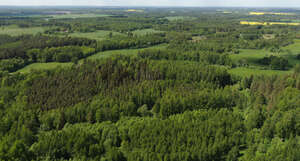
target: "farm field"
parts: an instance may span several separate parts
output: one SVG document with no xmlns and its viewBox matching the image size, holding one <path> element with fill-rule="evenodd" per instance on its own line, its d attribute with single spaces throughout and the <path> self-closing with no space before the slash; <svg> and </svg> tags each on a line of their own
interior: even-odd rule
<svg viewBox="0 0 300 161">
<path fill-rule="evenodd" d="M 249 15 L 286 15 L 284 16 L 296 15 L 293 13 L 289 13 L 275 12 L 249 12 Z"/>
<path fill-rule="evenodd" d="M 5 34 L 13 36 L 17 36 L 25 34 L 33 34 L 42 33 L 47 29 L 49 28 L 45 27 L 35 27 L 25 28 L 21 28 L 17 26 L 13 26 L 14 25 L 10 26 L 1 26 L 0 29 L 0 34 Z"/>
<path fill-rule="evenodd" d="M 282 19 L 279 21 L 286 22 L 291 22 L 300 23 L 300 19 L 296 19 L 290 18 L 292 19 Z"/>
<path fill-rule="evenodd" d="M 135 35 L 139 35 L 137 36 L 143 35 L 155 33 L 163 33 L 163 31 L 160 31 L 152 29 L 144 29 L 142 30 L 137 30 L 133 31 L 134 36 Z"/>
<path fill-rule="evenodd" d="M 282 48 L 285 50 L 289 50 L 295 54 L 296 54 L 300 53 L 300 40 L 299 39 L 295 39 L 293 44 L 289 45 L 285 47 Z"/>
<path fill-rule="evenodd" d="M 56 15 L 49 15 L 53 18 L 51 19 L 71 19 L 82 18 L 86 18 L 101 17 L 108 17 L 112 15 L 102 14 L 58 14 Z"/>
<path fill-rule="evenodd" d="M 124 34 L 117 32 L 102 30 L 98 30 L 94 32 L 82 33 L 80 33 L 80 32 L 68 34 L 69 36 L 74 37 L 89 38 L 89 39 L 102 40 L 109 38 L 109 34 L 112 33 L 113 33 L 114 36 L 120 36 L 124 35 Z"/>
<path fill-rule="evenodd" d="M 33 70 L 49 70 L 54 69 L 60 67 L 69 67 L 73 65 L 73 63 L 64 63 L 53 62 L 49 63 L 34 63 L 27 66 L 17 71 L 16 73 L 29 73 Z"/>
<path fill-rule="evenodd" d="M 34 63 L 27 66 L 17 71 L 16 73 L 28 73 L 33 70 L 47 70 L 54 69 L 58 67 L 69 67 L 73 65 L 73 63 L 63 63 L 55 62 L 51 62 L 49 63 Z M 139 51 L 143 49 L 123 49 L 121 50 L 116 50 L 100 52 L 96 54 L 86 58 L 85 59 L 92 60 L 102 59 L 105 58 L 115 55 L 136 55 L 138 52 Z M 145 49 L 161 49 L 166 47 L 166 44 L 160 44 L 162 45 L 152 46 L 154 47 L 144 48 Z M 85 60 L 81 58 L 80 62 L 82 62 Z"/>
<path fill-rule="evenodd" d="M 170 21 L 187 20 L 192 20 L 197 19 L 195 17 L 185 16 L 171 16 L 169 17 L 164 17 Z"/>
<path fill-rule="evenodd" d="M 300 23 L 292 22 L 258 22 L 244 21 L 240 21 L 240 24 L 243 25 L 261 25 L 265 26 L 276 25 L 282 25 L 295 26 L 299 26 L 300 24 Z"/>
<path fill-rule="evenodd" d="M 300 41 L 295 39 L 295 43 L 288 46 L 281 48 L 285 51 L 284 52 L 278 53 L 273 53 L 267 50 L 251 49 L 242 49 L 239 54 L 231 54 L 230 57 L 234 62 L 238 64 L 240 61 L 245 62 L 250 66 L 248 67 L 242 67 L 234 68 L 229 70 L 230 73 L 233 74 L 241 76 L 258 75 L 275 75 L 275 74 L 279 75 L 292 73 L 291 69 L 286 71 L 276 70 L 269 70 L 265 68 L 269 68 L 258 63 L 259 60 L 265 57 L 268 57 L 272 55 L 277 56 L 281 56 L 285 58 L 289 61 L 289 64 L 290 68 L 296 64 L 300 64 L 300 60 L 296 60 L 296 56 L 300 51 Z M 285 52 L 288 51 L 290 52 Z"/>
<path fill-rule="evenodd" d="M 290 74 L 293 72 L 289 70 L 290 71 L 274 70 L 264 70 L 252 68 L 240 67 L 236 67 L 238 68 L 233 68 L 227 71 L 231 74 L 243 77 L 249 77 L 251 75 L 265 75 L 269 76 L 274 75 L 279 75 Z"/>
<path fill-rule="evenodd" d="M 145 11 L 144 10 L 136 9 L 129 9 L 125 11 L 128 12 L 137 12 L 141 13 Z"/>
<path fill-rule="evenodd" d="M 288 46 L 282 48 L 283 50 L 283 52 L 279 53 L 272 53 L 272 52 L 267 50 L 251 49 L 242 49 L 239 54 L 231 54 L 230 57 L 234 62 L 238 62 L 240 60 L 245 60 L 251 65 L 256 65 L 260 66 L 257 62 L 258 60 L 272 55 L 277 56 L 281 56 L 287 59 L 288 59 L 290 65 L 294 65 L 300 63 L 300 60 L 298 60 L 295 58 L 298 53 L 299 55 L 300 51 L 300 40 L 294 40 L 294 44 L 292 44 Z"/>
<path fill-rule="evenodd" d="M 162 49 L 167 47 L 167 45 L 165 44 L 160 44 L 162 45 L 158 45 L 147 48 L 133 49 L 129 49 L 115 50 L 100 52 L 91 56 L 86 58 L 86 59 L 93 60 L 105 58 L 115 55 L 135 55 L 139 52 L 138 51 L 145 49 Z M 83 61 L 82 59 L 81 61 Z"/>
<path fill-rule="evenodd" d="M 258 60 L 263 58 L 267 56 L 274 55 L 269 51 L 265 50 L 253 49 L 241 49 L 239 54 L 231 54 L 230 57 L 234 62 L 239 62 L 237 61 L 244 59 L 245 61 L 246 59 L 248 63 L 254 65 L 258 65 L 257 62 Z"/>
</svg>

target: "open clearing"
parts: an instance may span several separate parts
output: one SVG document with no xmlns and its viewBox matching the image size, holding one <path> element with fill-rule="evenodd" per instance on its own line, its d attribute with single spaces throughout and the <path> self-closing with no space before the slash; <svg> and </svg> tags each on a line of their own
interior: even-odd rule
<svg viewBox="0 0 300 161">
<path fill-rule="evenodd" d="M 143 13 L 145 11 L 143 10 L 131 9 L 127 9 L 129 10 L 126 10 L 126 12 L 136 12 Z"/>
<path fill-rule="evenodd" d="M 272 75 L 276 75 L 291 74 L 292 72 L 291 70 L 287 71 L 275 70 L 264 70 L 249 68 L 243 67 L 239 67 L 237 68 L 233 68 L 229 70 L 229 73 L 235 75 L 243 77 L 245 77 L 253 75 L 266 75 L 270 76 Z"/>
<path fill-rule="evenodd" d="M 290 13 L 280 12 L 250 12 L 249 15 L 286 15 L 284 16 L 296 15 L 294 13 Z"/>
<path fill-rule="evenodd" d="M 192 20 L 197 19 L 195 17 L 183 16 L 171 16 L 169 17 L 164 17 L 170 21 L 187 20 Z"/>
<path fill-rule="evenodd" d="M 73 63 L 64 63 L 52 62 L 50 63 L 34 63 L 27 66 L 17 71 L 16 73 L 28 73 L 32 71 L 33 70 L 49 70 L 54 69 L 58 67 L 69 67 L 73 65 Z"/>
<path fill-rule="evenodd" d="M 133 34 L 140 36 L 140 35 L 144 35 L 154 33 L 165 33 L 162 31 L 160 31 L 152 29 L 145 29 L 141 30 L 137 30 L 133 31 Z"/>
<path fill-rule="evenodd" d="M 58 14 L 56 15 L 49 15 L 54 19 L 69 19 L 82 18 L 86 18 L 101 17 L 108 17 L 112 15 L 102 14 Z"/>
<path fill-rule="evenodd" d="M 238 61 L 242 60 L 247 62 L 248 63 L 250 67 L 242 67 L 234 68 L 229 70 L 230 73 L 233 74 L 240 76 L 259 75 L 267 75 L 284 74 L 288 74 L 293 72 L 290 70 L 286 71 L 276 70 L 265 70 L 266 66 L 264 66 L 258 63 L 258 60 L 268 56 L 273 55 L 281 56 L 287 59 L 288 59 L 290 65 L 293 66 L 296 64 L 300 64 L 300 60 L 297 60 L 296 57 L 297 54 L 300 53 L 300 40 L 294 40 L 294 44 L 281 48 L 286 51 L 289 50 L 289 52 L 275 53 L 273 53 L 267 50 L 247 49 L 242 49 L 239 54 L 231 54 L 230 57 L 235 63 L 238 63 Z"/>
<path fill-rule="evenodd" d="M 294 40 L 294 44 L 292 44 L 288 46 L 281 48 L 286 52 L 277 53 L 273 53 L 267 50 L 249 49 L 241 49 L 239 54 L 231 54 L 230 57 L 234 62 L 238 62 L 240 60 L 246 60 L 249 65 L 252 65 L 261 66 L 257 61 L 265 57 L 273 55 L 277 56 L 281 56 L 287 59 L 288 59 L 290 65 L 300 64 L 300 60 L 298 60 L 296 59 L 296 55 L 300 53 L 300 40 Z M 288 52 L 285 51 L 290 51 Z"/>
<path fill-rule="evenodd" d="M 51 62 L 49 63 L 34 63 L 27 66 L 17 71 L 16 73 L 28 73 L 32 71 L 33 70 L 49 70 L 54 69 L 58 67 L 69 67 L 73 65 L 73 63 L 65 63 Z M 106 58 L 115 55 L 136 55 L 138 52 L 139 51 L 143 49 L 148 49 L 146 48 L 143 48 L 139 49 L 131 49 L 115 50 L 100 52 L 96 54 L 86 58 L 85 59 L 94 60 Z M 163 44 L 155 46 L 149 48 L 155 49 L 156 48 L 164 48 L 168 45 L 164 44 Z M 85 60 L 81 58 L 80 62 L 82 62 Z"/>
<path fill-rule="evenodd" d="M 230 57 L 234 62 L 239 62 L 237 61 L 244 59 L 242 60 L 246 60 L 249 64 L 256 65 L 260 65 L 258 64 L 257 63 L 258 60 L 263 58 L 267 56 L 274 55 L 274 54 L 269 51 L 265 50 L 249 49 L 241 49 L 239 54 L 231 54 Z"/>
<path fill-rule="evenodd" d="M 294 43 L 288 46 L 284 47 L 283 48 L 283 49 L 292 51 L 293 52 L 296 54 L 300 53 L 300 40 L 299 39 L 295 39 L 297 40 L 294 40 Z"/>
<path fill-rule="evenodd" d="M 129 49 L 115 50 L 100 52 L 85 59 L 87 59 L 92 60 L 105 58 L 113 55 L 137 55 L 138 51 L 145 49 L 162 49 L 166 47 L 168 45 L 164 44 L 160 44 L 162 45 L 158 45 L 147 48 L 133 49 Z"/>
<path fill-rule="evenodd" d="M 84 33 L 79 33 L 81 32 L 73 33 L 69 34 L 69 36 L 74 37 L 89 38 L 89 39 L 102 40 L 109 38 L 109 33 L 113 33 L 113 36 L 120 35 L 118 36 L 124 35 L 124 34 L 117 32 L 108 31 L 104 30 L 97 30 L 99 31 Z"/>
<path fill-rule="evenodd" d="M 5 34 L 13 36 L 17 36 L 25 34 L 33 34 L 42 33 L 49 28 L 45 27 L 35 27 L 25 28 L 21 28 L 17 26 L 3 26 L 1 27 L 0 28 L 0 34 Z"/>
<path fill-rule="evenodd" d="M 247 21 L 240 21 L 240 24 L 243 25 L 261 25 L 265 26 L 276 25 L 282 25 L 295 26 L 299 26 L 300 24 L 300 23 L 290 22 L 257 22 L 251 21 L 253 22 Z"/>
</svg>

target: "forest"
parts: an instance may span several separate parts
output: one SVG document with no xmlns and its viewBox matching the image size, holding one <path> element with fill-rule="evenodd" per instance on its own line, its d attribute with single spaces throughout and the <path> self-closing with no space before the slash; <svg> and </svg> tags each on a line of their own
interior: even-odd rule
<svg viewBox="0 0 300 161">
<path fill-rule="evenodd" d="M 300 11 L 295 9 L 229 8 L 95 8 L 66 7 L 62 8 L 14 8 L 0 9 L 0 161 L 271 161 L 300 161 L 300 23 Z"/>
</svg>

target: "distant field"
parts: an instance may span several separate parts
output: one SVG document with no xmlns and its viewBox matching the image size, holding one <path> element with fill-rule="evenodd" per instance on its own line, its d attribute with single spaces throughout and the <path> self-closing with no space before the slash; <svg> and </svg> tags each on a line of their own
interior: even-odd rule
<svg viewBox="0 0 300 161">
<path fill-rule="evenodd" d="M 16 73 L 28 73 L 32 71 L 30 70 L 47 70 L 54 69 L 58 67 L 69 67 L 73 65 L 73 63 L 61 63 L 53 62 L 51 63 L 34 63 L 27 66 L 17 71 Z"/>
<path fill-rule="evenodd" d="M 300 40 L 294 40 L 294 44 L 282 48 L 284 51 L 288 50 L 291 52 L 284 52 L 277 54 L 278 53 L 273 53 L 269 51 L 265 50 L 249 49 L 243 49 L 239 51 L 242 51 L 238 54 L 231 54 L 230 57 L 233 61 L 237 63 L 240 60 L 244 60 L 252 67 L 242 67 L 234 68 L 229 70 L 230 73 L 233 74 L 240 76 L 259 75 L 267 75 L 284 74 L 288 74 L 293 72 L 291 71 L 271 70 L 265 70 L 261 69 L 265 67 L 257 63 L 258 60 L 271 55 L 278 55 L 288 59 L 290 65 L 294 66 L 296 64 L 300 64 L 300 60 L 297 60 L 296 57 L 297 54 L 300 53 Z"/>
<path fill-rule="evenodd" d="M 127 9 L 129 10 L 126 10 L 126 12 L 140 12 L 141 13 L 145 11 L 143 10 L 131 9 Z"/>
<path fill-rule="evenodd" d="M 187 20 L 192 20 L 197 19 L 195 17 L 183 16 L 171 16 L 169 17 L 164 17 L 170 21 Z"/>
<path fill-rule="evenodd" d="M 0 28 L 0 34 L 5 34 L 13 36 L 17 36 L 25 34 L 33 34 L 42 33 L 47 29 L 49 28 L 43 27 L 36 27 L 26 28 L 22 28 L 15 26 L 3 26 L 1 27 Z"/>
<path fill-rule="evenodd" d="M 49 63 L 34 63 L 27 66 L 17 71 L 16 73 L 28 73 L 33 70 L 49 70 L 54 69 L 58 67 L 69 67 L 73 65 L 73 63 L 64 63 L 53 62 Z M 100 52 L 85 59 L 94 60 L 98 59 L 107 58 L 107 57 L 120 54 L 125 55 L 136 55 L 138 52 L 139 51 L 143 49 L 124 49 L 122 50 L 114 50 L 110 51 Z M 164 48 L 168 45 L 164 44 L 159 45 L 148 48 Z M 80 62 L 83 62 L 84 59 L 82 59 L 81 58 Z"/>
<path fill-rule="evenodd" d="M 144 35 L 154 33 L 163 33 L 163 31 L 160 31 L 152 29 L 144 29 L 142 30 L 137 30 L 133 31 L 133 34 L 138 35 Z"/>
<path fill-rule="evenodd" d="M 300 40 L 296 39 L 295 41 L 294 39 L 294 44 L 288 45 L 290 46 L 283 47 L 283 49 L 288 50 L 289 50 L 296 53 L 296 54 L 300 53 Z"/>
<path fill-rule="evenodd" d="M 271 55 L 281 56 L 287 59 L 288 59 L 290 65 L 300 64 L 300 60 L 297 60 L 296 57 L 297 54 L 300 53 L 300 40 L 295 40 L 295 43 L 281 49 L 286 50 L 288 50 L 292 53 L 284 52 L 277 54 L 279 53 L 273 53 L 267 50 L 248 49 L 242 49 L 240 53 L 238 54 L 231 54 L 230 57 L 234 62 L 238 62 L 240 60 L 245 60 L 251 65 L 256 65 L 260 66 L 257 62 L 258 60 Z"/>
<path fill-rule="evenodd" d="M 122 33 L 109 31 L 103 30 L 99 30 L 95 32 L 82 33 L 78 32 L 79 33 L 73 33 L 69 34 L 69 36 L 74 37 L 79 37 L 92 39 L 99 40 L 103 40 L 107 38 L 108 38 L 109 33 L 112 32 L 114 36 L 115 35 L 123 35 Z"/>
<path fill-rule="evenodd" d="M 251 64 L 257 65 L 257 60 L 264 58 L 262 57 L 273 55 L 270 51 L 265 50 L 249 49 L 242 49 L 239 54 L 231 54 L 230 57 L 234 62 L 237 62 L 242 59 L 247 60 L 248 63 Z"/>
<path fill-rule="evenodd" d="M 85 18 L 100 17 L 107 17 L 112 15 L 102 14 L 58 14 L 56 15 L 49 15 L 54 19 L 68 19 L 81 18 Z"/>
<path fill-rule="evenodd" d="M 264 70 L 248 68 L 242 67 L 237 67 L 239 68 L 234 68 L 229 70 L 229 73 L 235 75 L 239 76 L 244 77 L 252 75 L 269 75 L 267 76 L 275 75 L 279 75 L 288 74 L 292 73 L 292 71 L 288 71 L 272 70 Z"/>
<path fill-rule="evenodd" d="M 261 25 L 265 26 L 276 25 L 282 25 L 295 26 L 299 26 L 300 24 L 300 23 L 292 22 L 255 22 L 251 21 L 253 22 L 247 21 L 240 21 L 240 24 L 243 25 Z"/>
<path fill-rule="evenodd" d="M 279 21 L 286 22 L 293 22 L 300 23 L 300 19 L 282 19 Z"/>
<path fill-rule="evenodd" d="M 249 15 L 283 15 L 287 16 L 292 15 L 296 15 L 294 13 L 290 13 L 280 12 L 250 12 Z"/>
<path fill-rule="evenodd" d="M 100 59 L 108 57 L 114 55 L 119 55 L 117 54 L 124 55 L 136 55 L 138 52 L 139 51 L 143 49 L 124 49 L 122 50 L 115 50 L 100 52 L 87 58 L 87 59 L 92 60 Z M 158 48 L 156 49 L 164 48 L 168 45 L 165 44 L 160 44 L 162 45 L 152 46 L 154 47 L 149 47 L 148 49 L 151 48 L 153 49 Z M 146 49 L 148 48 L 144 48 Z"/>
</svg>

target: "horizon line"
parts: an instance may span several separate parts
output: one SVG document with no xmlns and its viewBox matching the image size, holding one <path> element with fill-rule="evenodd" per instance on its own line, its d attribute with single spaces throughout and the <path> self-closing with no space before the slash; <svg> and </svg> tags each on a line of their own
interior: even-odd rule
<svg viewBox="0 0 300 161">
<path fill-rule="evenodd" d="M 300 8 L 300 4 L 299 6 L 177 6 L 179 5 L 175 6 L 169 5 L 171 6 L 165 5 L 160 5 L 162 6 L 156 5 L 147 5 L 149 6 L 135 5 L 130 6 L 122 5 L 1 5 L 0 3 L 0 7 L 95 7 L 93 8 L 98 7 L 166 7 L 183 8 Z"/>
</svg>

